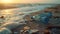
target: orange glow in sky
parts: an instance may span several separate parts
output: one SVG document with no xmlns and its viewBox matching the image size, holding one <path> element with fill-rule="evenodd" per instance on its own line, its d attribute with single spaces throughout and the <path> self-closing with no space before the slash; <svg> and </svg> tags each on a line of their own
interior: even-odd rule
<svg viewBox="0 0 60 34">
<path fill-rule="evenodd" d="M 13 3 L 41 3 L 46 1 L 44 0 L 0 0 L 0 3 L 6 3 L 4 4 Z"/>
<path fill-rule="evenodd" d="M 0 3 L 57 3 L 55 2 L 60 3 L 60 0 L 0 0 Z"/>
</svg>

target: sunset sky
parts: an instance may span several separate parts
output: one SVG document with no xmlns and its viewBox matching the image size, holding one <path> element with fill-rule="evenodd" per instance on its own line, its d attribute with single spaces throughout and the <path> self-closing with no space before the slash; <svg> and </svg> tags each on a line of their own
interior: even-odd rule
<svg viewBox="0 0 60 34">
<path fill-rule="evenodd" d="M 12 3 L 51 3 L 60 4 L 60 0 L 0 0 L 0 3 L 4 3 L 3 2 L 7 3 L 11 2 Z"/>
</svg>

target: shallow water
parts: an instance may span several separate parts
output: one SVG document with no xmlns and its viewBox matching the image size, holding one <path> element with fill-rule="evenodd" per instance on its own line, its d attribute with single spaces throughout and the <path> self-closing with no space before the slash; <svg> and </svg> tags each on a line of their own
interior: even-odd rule
<svg viewBox="0 0 60 34">
<path fill-rule="evenodd" d="M 37 6 L 34 5 L 32 6 L 20 7 L 19 8 L 9 9 L 1 10 L 0 12 L 0 16 L 4 16 L 4 19 L 1 20 L 0 18 L 1 22 L 2 20 L 2 23 L 18 23 L 24 21 L 24 19 L 23 19 L 25 15 L 27 15 L 31 13 L 36 12 L 42 10 L 43 10 L 48 7 L 54 7 L 56 5 L 35 5 Z"/>
</svg>

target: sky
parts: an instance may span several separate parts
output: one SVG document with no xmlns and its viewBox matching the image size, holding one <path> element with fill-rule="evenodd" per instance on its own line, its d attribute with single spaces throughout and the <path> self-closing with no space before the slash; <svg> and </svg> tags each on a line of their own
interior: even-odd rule
<svg viewBox="0 0 60 34">
<path fill-rule="evenodd" d="M 8 3 L 6 2 L 10 3 L 8 2 L 15 3 L 51 3 L 56 4 L 60 4 L 60 0 L 0 0 L 0 4 L 2 2 Z"/>
<path fill-rule="evenodd" d="M 21 0 L 20 3 L 60 3 L 60 0 Z"/>
</svg>

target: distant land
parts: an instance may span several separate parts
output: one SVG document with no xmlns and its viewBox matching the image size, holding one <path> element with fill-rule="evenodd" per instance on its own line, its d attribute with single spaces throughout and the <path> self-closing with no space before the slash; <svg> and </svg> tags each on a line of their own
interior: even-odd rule
<svg viewBox="0 0 60 34">
<path fill-rule="evenodd" d="M 32 6 L 36 5 L 34 6 L 41 5 L 60 5 L 60 4 L 47 4 L 35 3 L 26 3 L 28 4 L 22 3 L 18 3 L 6 4 L 1 4 L 0 2 L 0 9 L 6 9 L 15 8 L 27 6 Z"/>
</svg>

